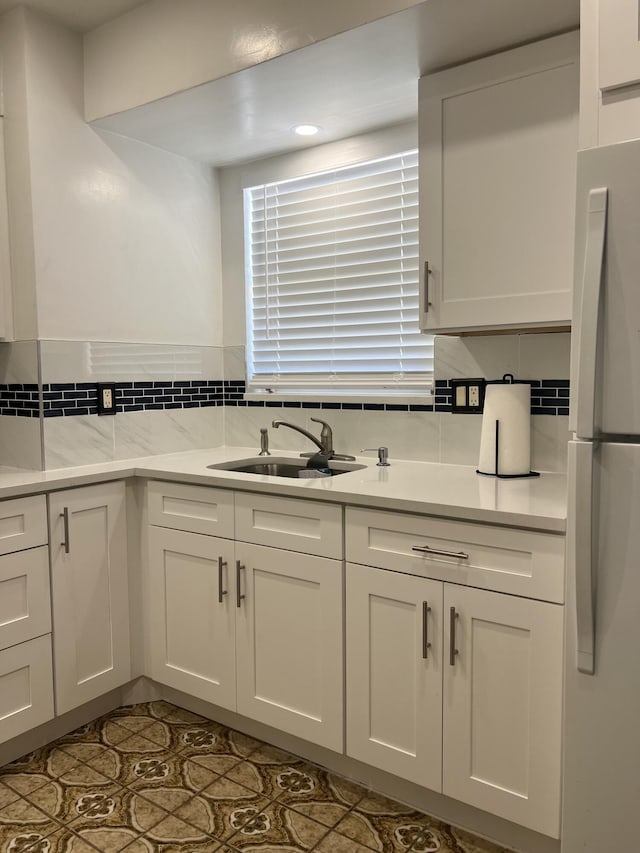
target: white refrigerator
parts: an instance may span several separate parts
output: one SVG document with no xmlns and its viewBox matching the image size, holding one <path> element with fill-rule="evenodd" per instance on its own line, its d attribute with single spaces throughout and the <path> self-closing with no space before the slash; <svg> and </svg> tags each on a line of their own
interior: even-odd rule
<svg viewBox="0 0 640 853">
<path fill-rule="evenodd" d="M 562 853 L 624 853 L 640 850 L 640 140 L 578 153 L 574 310 L 570 426 L 574 436 L 569 445 L 569 496 L 567 554 L 568 581 L 567 598 L 563 779 Z"/>
</svg>

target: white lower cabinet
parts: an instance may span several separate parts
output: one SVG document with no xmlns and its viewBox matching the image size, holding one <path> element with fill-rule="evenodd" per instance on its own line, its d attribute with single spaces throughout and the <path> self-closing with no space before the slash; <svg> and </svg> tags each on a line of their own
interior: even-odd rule
<svg viewBox="0 0 640 853">
<path fill-rule="evenodd" d="M 44 496 L 33 496 L 0 502 L 0 618 L 0 743 L 7 741 L 51 719 L 54 715 L 51 646 L 51 614 L 47 539 L 46 502 Z"/>
<path fill-rule="evenodd" d="M 232 541 L 210 536 L 151 526 L 149 537 L 149 561 L 151 569 L 148 581 L 150 623 L 150 675 L 155 680 L 228 709 L 236 710 L 235 609 L 234 547 Z"/>
<path fill-rule="evenodd" d="M 343 750 L 343 562 L 318 553 L 342 553 L 340 507 L 260 495 L 237 495 L 235 522 L 243 537 L 281 543 L 283 549 L 233 540 L 233 493 L 217 494 L 216 507 L 226 507 L 222 526 L 218 510 L 208 526 L 201 511 L 196 529 L 191 510 L 181 523 L 176 516 L 153 512 L 153 507 L 174 505 L 178 494 L 175 484 L 155 483 L 149 493 L 150 518 L 146 590 L 150 615 L 147 637 L 152 679 L 338 752 Z M 180 486 L 180 506 L 203 506 L 202 489 Z M 167 528 L 180 523 L 190 526 L 196 533 Z M 226 533 L 229 539 L 206 533 Z M 304 546 L 315 553 L 299 553 Z"/>
<path fill-rule="evenodd" d="M 120 481 L 53 493 L 49 497 L 50 548 L 53 609 L 56 713 L 62 714 L 129 681 L 131 676 L 125 501 L 125 484 Z"/>
<path fill-rule="evenodd" d="M 48 549 L 46 545 L 6 555 L 0 557 L 0 650 L 51 632 L 51 615 Z"/>
<path fill-rule="evenodd" d="M 346 648 L 347 666 L 347 755 L 551 837 L 559 838 L 561 751 L 563 606 L 349 563 L 346 568 L 347 610 Z"/>
<path fill-rule="evenodd" d="M 146 591 L 150 617 L 147 633 L 152 677 L 157 681 L 392 774 L 551 837 L 559 837 L 562 698 L 563 582 L 562 537 L 379 511 L 348 508 L 346 516 L 346 575 L 344 582 L 339 507 L 251 493 L 215 493 L 216 513 L 203 509 L 207 496 L 181 485 L 180 507 L 192 507 L 181 522 L 175 513 L 156 513 L 149 529 Z M 173 484 L 154 484 L 154 506 L 174 506 L 177 493 Z M 192 531 L 174 529 L 179 522 L 192 527 Z M 195 505 L 199 505 L 197 528 L 192 518 Z"/>
<path fill-rule="evenodd" d="M 343 672 L 342 561 L 253 545 L 238 543 L 236 547 L 237 573 L 237 708 L 240 713 L 305 739 L 337 751 L 343 749 Z"/>
<path fill-rule="evenodd" d="M 54 717 L 51 647 L 51 635 L 47 634 L 37 638 L 0 651 L 0 743 L 4 742 L 48 721 Z"/>
<path fill-rule="evenodd" d="M 555 838 L 559 837 L 560 815 L 563 609 L 559 605 L 448 584 L 444 584 L 445 644 L 443 723 L 443 793 L 524 826 Z"/>
<path fill-rule="evenodd" d="M 442 587 L 440 582 L 348 563 L 346 573 L 347 726 L 346 753 L 352 757 L 434 790 L 440 790 L 442 767 Z"/>
</svg>

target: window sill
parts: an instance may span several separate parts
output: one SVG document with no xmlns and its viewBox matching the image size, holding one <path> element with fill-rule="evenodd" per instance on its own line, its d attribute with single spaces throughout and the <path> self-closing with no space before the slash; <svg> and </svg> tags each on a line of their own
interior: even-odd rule
<svg viewBox="0 0 640 853">
<path fill-rule="evenodd" d="M 243 395 L 243 400 L 268 403 L 289 403 L 293 406 L 307 403 L 325 405 L 332 408 L 334 404 L 339 407 L 354 404 L 375 404 L 385 407 L 400 405 L 407 406 L 434 406 L 436 397 L 431 393 L 425 394 L 406 394 L 337 393 L 280 393 L 252 392 Z"/>
</svg>

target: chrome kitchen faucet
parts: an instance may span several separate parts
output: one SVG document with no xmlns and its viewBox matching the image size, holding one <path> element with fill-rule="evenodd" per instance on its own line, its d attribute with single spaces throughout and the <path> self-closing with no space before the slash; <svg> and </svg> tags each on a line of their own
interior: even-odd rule
<svg viewBox="0 0 640 853">
<path fill-rule="evenodd" d="M 278 420 L 272 421 L 272 426 L 275 430 L 281 426 L 285 426 L 298 432 L 306 437 L 318 447 L 320 453 L 327 457 L 327 459 L 332 459 L 352 461 L 356 458 L 352 455 L 340 454 L 336 454 L 333 447 L 333 432 L 331 427 L 328 423 L 316 418 L 309 418 L 313 421 L 322 424 L 322 429 L 319 439 L 308 431 L 303 428 L 289 422 Z M 314 453 L 301 453 L 301 457 L 314 456 Z"/>
</svg>

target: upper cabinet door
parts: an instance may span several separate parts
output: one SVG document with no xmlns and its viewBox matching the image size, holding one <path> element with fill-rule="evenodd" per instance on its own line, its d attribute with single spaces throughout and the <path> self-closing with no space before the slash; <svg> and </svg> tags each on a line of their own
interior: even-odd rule
<svg viewBox="0 0 640 853">
<path fill-rule="evenodd" d="M 12 289 L 9 232 L 9 219 L 7 197 L 4 133 L 4 119 L 0 116 L 0 340 L 13 340 L 12 303 Z"/>
<path fill-rule="evenodd" d="M 421 293 L 421 326 L 425 331 L 456 333 L 565 326 L 570 323 L 579 91 L 578 34 L 567 34 L 464 65 L 420 79 L 419 129 L 420 137 L 420 252 L 424 277 Z"/>
<path fill-rule="evenodd" d="M 598 13 L 599 17 L 599 87 L 602 91 L 640 82 L 640 3 L 636 0 L 607 0 L 599 3 Z"/>
<path fill-rule="evenodd" d="M 125 484 L 121 481 L 54 493 L 49 496 L 50 539 L 54 634 L 54 650 L 57 714 L 64 713 L 129 681 L 131 676 L 125 497 Z"/>
</svg>

